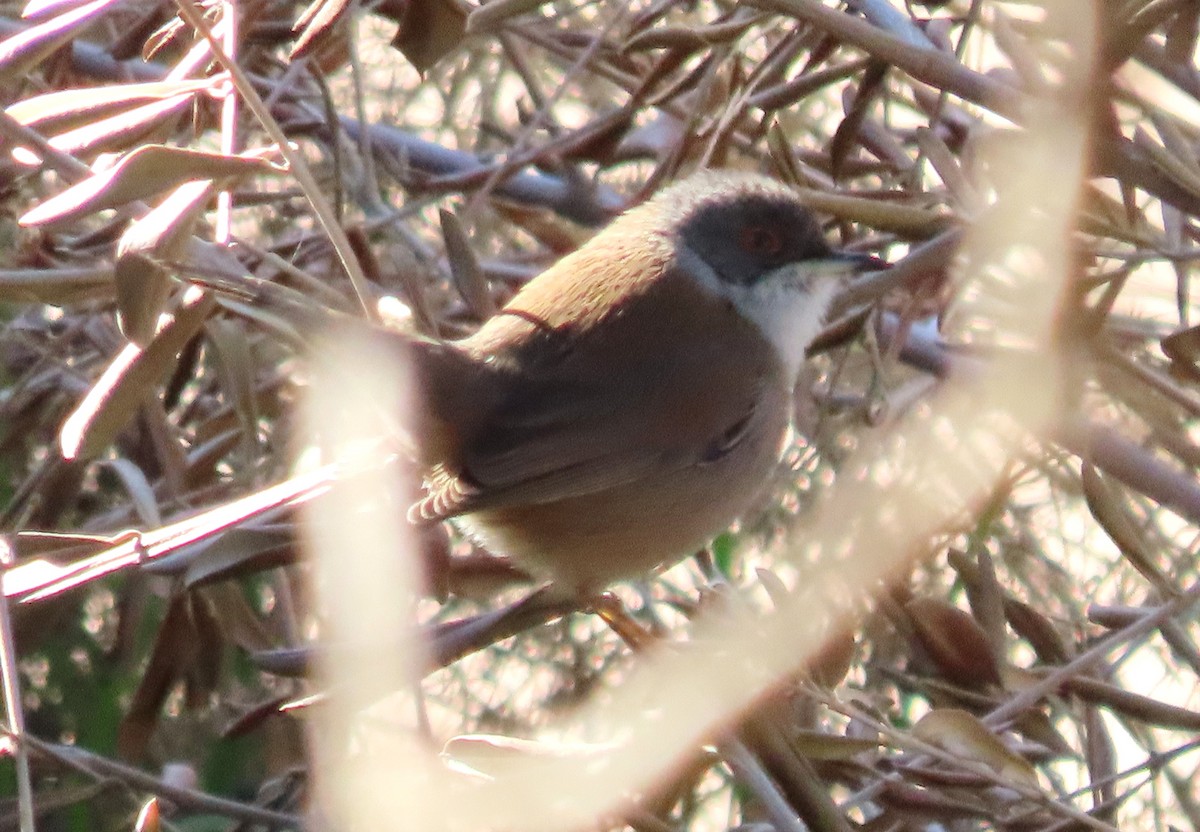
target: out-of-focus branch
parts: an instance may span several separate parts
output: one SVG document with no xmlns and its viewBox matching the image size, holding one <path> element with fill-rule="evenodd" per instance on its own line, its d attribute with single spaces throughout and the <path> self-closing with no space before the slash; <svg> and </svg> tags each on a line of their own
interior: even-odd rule
<svg viewBox="0 0 1200 832">
<path fill-rule="evenodd" d="M 1172 467 L 1109 427 L 1079 416 L 1059 428 L 1052 438 L 1070 452 L 1092 463 L 1129 487 L 1194 522 L 1200 523 L 1200 484 L 1194 476 Z M 954 354 L 929 329 L 913 327 L 906 329 L 906 339 L 898 354 L 902 361 L 943 378 L 963 374 L 972 375 L 978 372 L 978 359 Z M 878 329 L 881 340 L 888 341 L 900 330 L 899 316 L 886 312 L 879 319 Z"/>
</svg>

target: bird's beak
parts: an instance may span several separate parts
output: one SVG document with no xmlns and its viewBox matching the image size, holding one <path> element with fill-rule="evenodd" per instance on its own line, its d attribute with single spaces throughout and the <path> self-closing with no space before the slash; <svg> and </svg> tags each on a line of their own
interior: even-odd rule
<svg viewBox="0 0 1200 832">
<path fill-rule="evenodd" d="M 855 252 L 837 252 L 834 257 L 841 260 L 850 269 L 844 273 L 848 278 L 874 272 L 881 272 L 891 268 L 892 264 L 872 255 Z M 832 301 L 829 315 L 830 319 L 836 319 L 850 309 L 854 304 L 855 294 L 865 282 L 873 281 L 871 276 L 863 279 L 843 283 Z"/>
<path fill-rule="evenodd" d="M 849 274 L 859 274 L 872 271 L 879 271 L 888 268 L 890 264 L 883 260 L 870 254 L 845 251 L 840 251 L 832 254 L 829 259 L 850 267 Z"/>
<path fill-rule="evenodd" d="M 790 267 L 797 278 L 811 289 L 817 284 L 829 281 L 840 282 L 862 273 L 884 269 L 888 267 L 887 263 L 869 254 L 844 251 L 835 251 L 824 257 L 807 260 L 794 264 Z"/>
</svg>

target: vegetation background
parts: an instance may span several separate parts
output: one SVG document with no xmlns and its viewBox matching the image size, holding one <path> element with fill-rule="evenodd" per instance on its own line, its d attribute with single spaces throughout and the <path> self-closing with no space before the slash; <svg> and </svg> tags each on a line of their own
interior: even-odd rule
<svg viewBox="0 0 1200 832">
<path fill-rule="evenodd" d="M 1190 279 L 1200 248 L 1200 74 L 1195 66 L 1199 11 L 1190 0 L 852 1 L 841 7 L 810 0 L 587 2 L 392 0 L 365 2 L 40 0 L 0 4 L 0 517 L 8 566 L 0 628 L 5 697 L 2 825 L 30 829 L 225 829 L 372 826 L 685 829 L 1200 829 L 1196 526 L 1200 518 L 1200 333 Z M 469 644 L 452 624 L 526 592 L 520 572 L 442 528 L 416 539 L 395 523 L 403 497 L 360 415 L 372 411 L 402 372 L 316 336 L 314 321 L 390 318 L 439 338 L 465 335 L 526 280 L 655 188 L 702 166 L 759 170 L 796 185 L 827 222 L 831 239 L 898 264 L 863 279 L 819 345 L 797 396 L 799 434 L 779 473 L 777 495 L 700 557 L 599 604 L 602 613 L 478 624 Z"/>
</svg>

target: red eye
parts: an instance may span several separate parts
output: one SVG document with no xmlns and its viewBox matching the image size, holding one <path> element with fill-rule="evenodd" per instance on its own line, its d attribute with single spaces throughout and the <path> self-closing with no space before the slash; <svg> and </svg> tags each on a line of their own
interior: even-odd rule
<svg viewBox="0 0 1200 832">
<path fill-rule="evenodd" d="M 761 225 L 752 225 L 742 229 L 739 236 L 739 246 L 747 253 L 759 256 L 775 256 L 782 252 L 784 245 L 783 237 L 777 229 Z"/>
</svg>

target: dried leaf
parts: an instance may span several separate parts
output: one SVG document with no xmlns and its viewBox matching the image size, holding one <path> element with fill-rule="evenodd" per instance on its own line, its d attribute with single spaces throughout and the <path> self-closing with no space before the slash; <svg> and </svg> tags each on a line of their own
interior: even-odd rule
<svg viewBox="0 0 1200 832">
<path fill-rule="evenodd" d="M 719 71 L 720 64 L 711 54 L 705 56 L 696 66 L 674 82 L 665 86 L 647 98 L 646 103 L 656 107 L 660 107 L 699 87 L 703 88 L 702 81 L 708 79 L 711 74 Z M 664 61 L 677 55 L 674 50 L 664 55 Z M 697 108 L 694 102 L 687 112 L 694 112 Z M 712 84 L 712 88 L 718 85 Z"/>
<path fill-rule="evenodd" d="M 353 5 L 349 0 L 313 0 L 301 13 L 292 30 L 300 33 L 289 55 L 290 59 L 297 60 L 310 56 L 322 46 L 328 43 L 334 29 Z M 409 5 L 420 5 L 418 1 Z"/>
<path fill-rule="evenodd" d="M 254 459 L 258 446 L 259 414 L 254 388 L 255 366 L 245 328 L 241 323 L 214 317 L 206 323 L 206 332 L 217 358 L 217 371 L 221 388 L 227 399 L 232 401 L 240 423 L 246 459 Z"/>
<path fill-rule="evenodd" d="M 216 467 L 242 440 L 242 428 L 233 428 L 204 439 L 189 450 L 186 459 L 184 475 L 184 487 L 191 489 L 210 484 L 214 477 Z"/>
<path fill-rule="evenodd" d="M 816 211 L 885 231 L 890 231 L 906 237 L 924 239 L 955 224 L 953 216 L 941 210 L 921 207 L 807 188 L 800 188 L 799 192 L 807 205 Z"/>
<path fill-rule="evenodd" d="M 1004 602 L 1005 617 L 1014 631 L 1028 641 L 1041 661 L 1050 664 L 1063 664 L 1071 658 L 1071 651 L 1053 623 L 1029 604 L 1012 598 L 1006 598 Z"/>
<path fill-rule="evenodd" d="M 401 53 L 419 73 L 423 74 L 458 47 L 465 38 L 469 21 L 459 5 L 452 0 L 410 0 L 398 30 L 390 45 Z"/>
<path fill-rule="evenodd" d="M 578 248 L 595 234 L 595 230 L 572 222 L 562 217 L 559 213 L 547 208 L 507 200 L 493 199 L 492 205 L 498 213 L 527 232 L 554 254 L 560 256 L 571 252 Z"/>
<path fill-rule="evenodd" d="M 197 588 L 220 581 L 252 575 L 270 569 L 296 562 L 300 557 L 294 529 L 277 526 L 232 529 L 182 549 L 145 566 L 146 570 L 154 573 L 172 575 L 182 574 L 184 586 Z"/>
<path fill-rule="evenodd" d="M 0 42 L 0 81 L 12 81 L 19 78 L 73 38 L 81 27 L 91 23 L 94 18 L 119 0 L 95 0 L 84 5 L 20 32 Z"/>
<path fill-rule="evenodd" d="M 747 102 L 750 106 L 759 108 L 769 112 L 785 108 L 837 82 L 844 80 L 865 69 L 871 62 L 871 58 L 861 58 L 815 71 L 804 72 L 786 82 L 763 88 L 751 95 Z"/>
<path fill-rule="evenodd" d="M 860 128 L 870 108 L 882 90 L 889 64 L 874 59 L 867 67 L 852 100 L 846 108 L 846 116 L 839 124 L 829 144 L 832 173 L 835 180 L 840 179 L 845 161 L 857 142 Z"/>
<path fill-rule="evenodd" d="M 916 598 L 905 604 L 904 608 L 911 620 L 918 640 L 944 677 L 956 684 L 971 688 L 986 684 L 1000 684 L 998 664 L 986 634 L 969 614 L 941 600 L 932 598 Z"/>
<path fill-rule="evenodd" d="M 171 286 L 171 278 L 164 268 L 153 259 L 137 252 L 132 252 L 118 257 L 114 266 L 119 325 L 123 335 L 131 342 L 141 347 L 147 346 L 154 337 L 161 314 L 165 310 Z"/>
<path fill-rule="evenodd" d="M 1064 681 L 1064 688 L 1086 702 L 1106 707 L 1128 718 L 1160 728 L 1189 731 L 1200 731 L 1200 712 L 1178 707 L 1093 678 L 1085 677 L 1075 677 Z"/>
<path fill-rule="evenodd" d="M 117 458 L 104 462 L 105 467 L 114 472 L 122 483 L 140 522 L 144 526 L 154 527 L 163 524 L 154 490 L 143 471 L 129 459 Z"/>
<path fill-rule="evenodd" d="M 147 666 L 143 673 L 128 709 L 119 726 L 117 744 L 118 752 L 123 759 L 134 761 L 140 760 L 158 723 L 162 707 L 176 682 L 182 678 L 190 664 L 198 658 L 199 646 L 188 595 L 178 595 L 173 598 L 157 633 Z"/>
<path fill-rule="evenodd" d="M 223 74 L 196 80 L 178 80 L 132 84 L 125 84 L 63 90 L 23 99 L 10 106 L 4 111 L 21 125 L 37 128 L 42 134 L 61 133 L 131 109 L 152 101 L 159 101 L 211 89 L 228 77 Z"/>
<path fill-rule="evenodd" d="M 896 780 L 882 780 L 879 798 L 882 804 L 895 810 L 905 819 L 912 815 L 925 819 L 943 819 L 947 822 L 958 821 L 969 818 L 991 819 L 992 813 L 988 808 L 979 806 L 977 802 L 952 798 L 942 791 L 919 787 Z M 870 824 L 867 829 L 880 829 L 903 828 L 904 822 L 884 814 L 880 817 L 885 821 L 891 820 L 894 826 Z"/>
<path fill-rule="evenodd" d="M 631 104 L 640 104 L 644 102 L 661 82 L 682 65 L 690 54 L 689 50 L 681 49 L 677 50 L 671 49 L 656 58 L 649 71 L 642 76 L 638 85 L 630 97 Z M 666 114 L 660 112 L 656 118 L 660 118 Z"/>
<path fill-rule="evenodd" d="M 604 164 L 611 162 L 613 157 L 633 123 L 633 112 L 627 108 L 621 108 L 597 116 L 582 127 L 557 142 L 555 146 L 556 155 L 566 161 L 595 161 Z"/>
<path fill-rule="evenodd" d="M 1119 498 L 1114 486 L 1110 486 L 1091 464 L 1085 462 L 1082 467 L 1082 481 L 1086 503 L 1092 515 L 1116 545 L 1127 561 L 1166 597 L 1171 597 L 1179 592 L 1174 585 L 1160 569 L 1153 556 L 1153 548 L 1145 538 L 1125 506 Z"/>
<path fill-rule="evenodd" d="M 266 173 L 280 173 L 286 170 L 252 154 L 226 155 L 158 145 L 142 146 L 129 154 L 111 169 L 91 177 L 42 203 L 24 215 L 19 221 L 22 225 L 31 226 L 68 222 L 107 208 L 117 207 L 183 184 L 191 180 L 237 178 Z"/>
<path fill-rule="evenodd" d="M 111 298 L 114 292 L 113 268 L 102 265 L 92 267 L 47 269 L 0 270 L 0 301 L 19 303 L 42 303 L 62 306 L 91 300 Z"/>
<path fill-rule="evenodd" d="M 803 171 L 793 151 L 786 132 L 780 124 L 778 119 L 772 119 L 767 134 L 767 143 L 771 161 L 774 167 L 774 172 L 779 179 L 794 186 L 811 185 L 810 179 Z"/>
<path fill-rule="evenodd" d="M 660 49 L 677 49 L 687 55 L 699 50 L 718 45 L 729 43 L 739 37 L 751 26 L 761 20 L 761 14 L 748 17 L 743 16 L 725 21 L 704 26 L 666 26 L 656 29 L 649 29 L 639 32 L 624 43 L 621 51 L 626 53 Z"/>
<path fill-rule="evenodd" d="M 160 263 L 180 257 L 196 223 L 214 192 L 209 181 L 193 181 L 182 184 L 159 205 L 129 227 L 118 241 L 114 276 L 116 284 L 119 319 L 123 334 L 136 345 L 146 346 L 154 336 L 160 315 L 164 311 L 172 280 Z"/>
<path fill-rule="evenodd" d="M 116 255 L 121 256 L 133 252 L 145 253 L 167 261 L 184 256 L 187 244 L 198 221 L 206 208 L 214 190 L 209 180 L 187 181 L 178 187 L 165 199 L 147 214 L 127 228 L 116 245 Z"/>
<path fill-rule="evenodd" d="M 130 110 L 124 110 L 51 137 L 49 142 L 52 147 L 64 153 L 79 156 L 92 156 L 107 150 L 123 150 L 140 142 L 161 138 L 174 127 L 180 114 L 193 104 L 194 93 L 184 93 L 173 97 L 153 101 Z M 42 160 L 36 149 L 19 147 L 13 149 L 13 158 L 19 163 L 31 166 L 41 164 Z"/>
<path fill-rule="evenodd" d="M 789 743 L 801 756 L 811 760 L 836 761 L 849 761 L 861 754 L 879 750 L 881 743 L 877 740 L 864 739 L 808 730 L 797 730 L 789 736 Z"/>
<path fill-rule="evenodd" d="M 1036 771 L 1030 763 L 1009 749 L 977 718 L 963 709 L 933 709 L 914 725 L 912 732 L 915 737 L 945 750 L 953 754 L 983 763 L 1000 775 L 1015 783 L 1029 788 L 1040 789 Z"/>
<path fill-rule="evenodd" d="M 471 246 L 467 233 L 455 214 L 445 209 L 439 209 L 439 217 L 448 261 L 455 287 L 476 319 L 485 321 L 495 313 L 496 305 L 491 296 L 486 277 Z"/>
<path fill-rule="evenodd" d="M 923 154 L 934 168 L 957 204 L 970 210 L 977 209 L 982 204 L 978 192 L 965 175 L 956 156 L 937 133 L 927 128 L 921 127 L 916 130 L 915 135 L 918 146 Z"/>
<path fill-rule="evenodd" d="M 1117 753 L 1110 734 L 1098 710 L 1090 707 L 1085 709 L 1084 718 L 1085 740 L 1085 758 L 1087 762 L 1089 777 L 1101 802 L 1115 801 L 1116 795 Z M 1106 813 L 1105 819 L 1111 819 L 1111 813 Z"/>
<path fill-rule="evenodd" d="M 181 307 L 144 350 L 131 343 L 120 351 L 63 424 L 60 434 L 61 451 L 65 459 L 91 458 L 109 446 L 117 434 L 132 418 L 143 401 L 157 392 L 157 386 L 172 368 L 182 348 L 200 328 L 216 303 L 210 296 L 203 296 Z"/>
<path fill-rule="evenodd" d="M 1012 727 L 1024 737 L 1043 746 L 1052 753 L 1060 757 L 1075 757 L 1076 751 L 1072 744 L 1059 732 L 1050 716 L 1044 710 L 1030 709 L 1022 712 L 1015 720 Z"/>
</svg>

